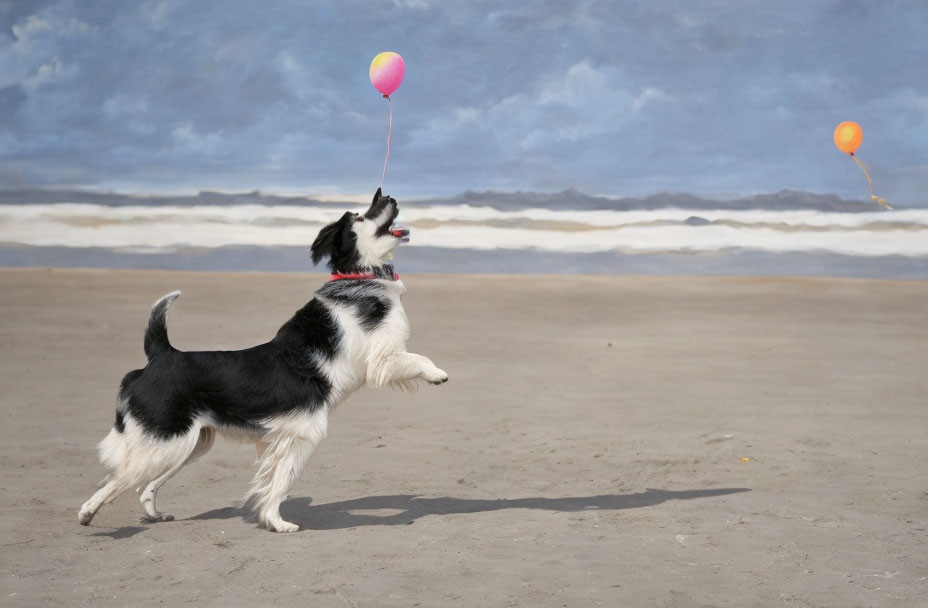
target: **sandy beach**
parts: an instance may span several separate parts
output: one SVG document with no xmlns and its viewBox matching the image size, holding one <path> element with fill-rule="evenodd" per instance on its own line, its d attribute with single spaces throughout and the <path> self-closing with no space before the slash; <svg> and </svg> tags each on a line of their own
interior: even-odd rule
<svg viewBox="0 0 928 608">
<path fill-rule="evenodd" d="M 159 506 L 177 521 L 143 526 L 134 493 L 102 509 L 89 528 L 77 524 L 77 510 L 105 475 L 94 450 L 113 422 L 115 389 L 124 372 L 144 365 L 141 336 L 151 302 L 171 289 L 183 291 L 169 318 L 171 341 L 181 350 L 244 348 L 267 340 L 325 279 L 321 275 L 100 270 L 0 269 L 0 501 L 0 605 L 398 606 L 925 606 L 928 600 L 928 282 L 835 279 L 408 275 L 405 304 L 413 328 L 409 349 L 429 356 L 452 377 L 445 386 L 423 388 L 413 396 L 388 390 L 357 393 L 332 416 L 328 437 L 297 482 L 281 512 L 303 528 L 293 535 L 270 534 L 244 518 L 240 502 L 254 469 L 252 447 L 221 442 L 204 459 L 186 468 L 159 493 Z"/>
</svg>

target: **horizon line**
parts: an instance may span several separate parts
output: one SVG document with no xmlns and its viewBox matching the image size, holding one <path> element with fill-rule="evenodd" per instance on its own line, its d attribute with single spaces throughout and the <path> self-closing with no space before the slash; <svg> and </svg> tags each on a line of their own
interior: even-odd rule
<svg viewBox="0 0 928 608">
<path fill-rule="evenodd" d="M 345 202 L 364 203 L 371 199 L 371 193 L 345 192 L 313 192 L 309 189 L 276 188 L 232 189 L 206 187 L 170 190 L 160 190 L 110 189 L 98 187 L 64 186 L 12 186 L 0 185 L 0 193 L 11 192 L 72 192 L 89 195 L 137 197 L 193 197 L 213 193 L 226 196 L 243 195 L 281 197 L 299 197 L 329 203 Z M 709 201 L 728 202 L 746 198 L 776 195 L 784 193 L 806 194 L 817 196 L 833 196 L 844 202 L 868 202 L 862 198 L 846 198 L 835 192 L 815 191 L 784 187 L 776 191 L 722 192 L 711 194 L 700 194 L 688 191 L 658 190 L 650 193 L 625 195 L 610 193 L 587 192 L 574 187 L 557 190 L 504 189 L 465 189 L 449 195 L 435 194 L 425 194 L 413 195 L 404 199 L 410 202 L 434 200 L 448 200 L 463 197 L 469 194 L 478 195 L 533 195 L 554 196 L 559 194 L 574 193 L 589 197 L 613 200 L 645 200 L 658 196 L 690 196 Z"/>
</svg>

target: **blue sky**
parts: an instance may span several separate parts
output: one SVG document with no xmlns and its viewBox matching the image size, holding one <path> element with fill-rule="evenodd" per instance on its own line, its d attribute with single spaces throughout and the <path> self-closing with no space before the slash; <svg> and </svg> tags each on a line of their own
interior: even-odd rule
<svg viewBox="0 0 928 608">
<path fill-rule="evenodd" d="M 314 193 L 362 193 L 379 185 L 388 109 L 368 81 L 367 68 L 374 54 L 389 49 L 404 55 L 408 75 L 394 98 L 395 124 L 386 189 L 398 196 L 454 194 L 464 190 L 577 190 L 621 196 L 673 191 L 719 196 L 794 188 L 864 198 L 867 184 L 853 162 L 834 148 L 831 133 L 838 122 L 855 119 L 865 130 L 859 155 L 872 166 L 877 193 L 900 205 L 928 204 L 928 3 L 860 0 L 599 2 L 595 1 L 443 2 L 428 0 L 341 2 L 210 0 L 124 2 L 120 0 L 0 1 L 0 187 L 46 186 L 165 192 L 195 191 L 204 188 Z"/>
</svg>

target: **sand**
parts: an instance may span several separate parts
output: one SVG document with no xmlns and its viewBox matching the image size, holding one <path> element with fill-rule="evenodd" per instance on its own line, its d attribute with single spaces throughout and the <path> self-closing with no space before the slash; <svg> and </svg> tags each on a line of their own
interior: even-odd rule
<svg viewBox="0 0 928 608">
<path fill-rule="evenodd" d="M 407 606 L 928 606 L 928 309 L 928 283 L 817 279 L 408 276 L 406 303 L 413 331 L 409 350 L 425 353 L 451 374 L 451 382 L 410 395 L 387 390 L 358 392 L 332 416 L 329 436 L 295 485 L 282 513 L 303 528 L 293 535 L 272 535 L 244 518 L 239 504 L 253 469 L 253 449 L 224 442 L 165 486 L 158 505 L 177 521 L 142 526 L 136 496 L 128 494 L 101 510 L 89 528 L 77 525 L 77 510 L 103 476 L 94 448 L 112 424 L 115 388 L 124 372 L 144 364 L 142 330 L 152 300 L 173 289 L 185 291 L 170 314 L 171 339 L 181 349 L 242 348 L 267 340 L 322 282 L 320 275 L 31 270 L 0 270 L 0 497 L 0 605 Z"/>
</svg>

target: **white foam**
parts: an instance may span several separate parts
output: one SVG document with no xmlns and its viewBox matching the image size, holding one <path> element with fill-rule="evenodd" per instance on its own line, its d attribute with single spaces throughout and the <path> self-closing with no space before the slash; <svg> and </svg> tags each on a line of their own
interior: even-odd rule
<svg viewBox="0 0 928 608">
<path fill-rule="evenodd" d="M 593 252 L 620 251 L 629 253 L 711 251 L 733 248 L 778 252 L 827 252 L 859 256 L 928 256 L 928 209 L 865 213 L 833 213 L 813 211 L 721 210 L 664 209 L 641 211 L 569 211 L 538 209 L 502 211 L 486 207 L 408 205 L 403 208 L 404 221 L 412 226 L 412 245 L 468 249 L 535 249 L 558 252 Z M 65 203 L 46 205 L 0 205 L 0 242 L 40 246 L 101 247 L 156 252 L 184 247 L 257 246 L 309 246 L 322 226 L 338 218 L 342 211 L 328 207 L 243 205 L 227 206 L 140 206 L 110 207 L 98 205 Z M 717 224 L 692 226 L 681 223 L 693 215 Z"/>
</svg>

